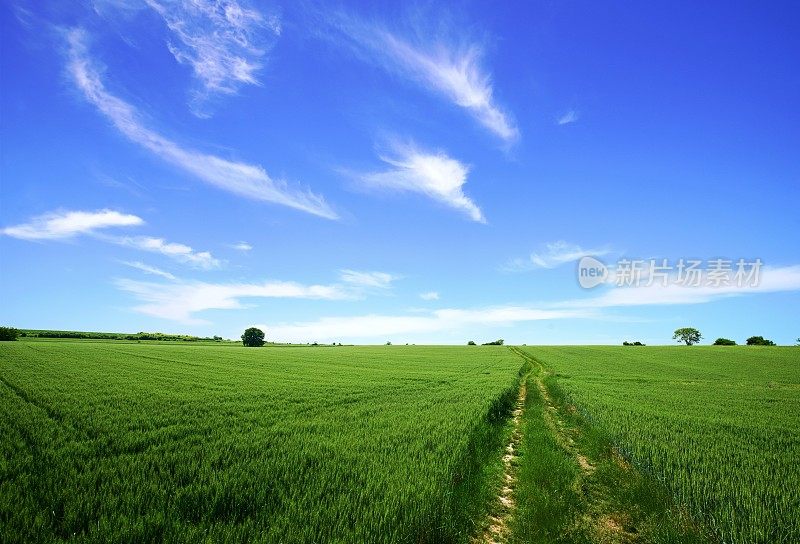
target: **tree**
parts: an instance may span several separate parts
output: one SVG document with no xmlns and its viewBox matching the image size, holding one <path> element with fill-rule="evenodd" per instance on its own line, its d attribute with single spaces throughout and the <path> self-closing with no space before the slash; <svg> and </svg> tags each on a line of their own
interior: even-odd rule
<svg viewBox="0 0 800 544">
<path fill-rule="evenodd" d="M 718 338 L 714 341 L 713 345 L 726 346 L 731 346 L 736 345 L 736 342 L 732 340 L 724 338 Z"/>
<path fill-rule="evenodd" d="M 18 329 L 10 327 L 0 327 L 0 341 L 13 341 L 17 340 L 20 332 Z"/>
<path fill-rule="evenodd" d="M 702 337 L 700 331 L 695 328 L 691 327 L 686 327 L 680 328 L 674 331 L 673 339 L 683 342 L 688 346 L 692 345 L 699 342 Z"/>
<path fill-rule="evenodd" d="M 263 331 L 255 327 L 251 327 L 246 329 L 241 337 L 244 347 L 260 347 L 264 345 L 265 341 L 264 342 L 265 335 Z"/>
<path fill-rule="evenodd" d="M 475 346 L 476 344 L 473 340 L 469 340 L 471 341 L 468 341 L 467 345 L 471 346 Z"/>
<path fill-rule="evenodd" d="M 775 343 L 771 340 L 766 339 L 761 336 L 752 336 L 746 340 L 746 345 L 770 346 L 775 346 Z"/>
<path fill-rule="evenodd" d="M 490 345 L 497 345 L 501 346 L 504 344 L 504 340 L 503 339 L 499 339 L 492 342 L 488 342 L 483 344 L 481 344 L 485 346 Z"/>
</svg>

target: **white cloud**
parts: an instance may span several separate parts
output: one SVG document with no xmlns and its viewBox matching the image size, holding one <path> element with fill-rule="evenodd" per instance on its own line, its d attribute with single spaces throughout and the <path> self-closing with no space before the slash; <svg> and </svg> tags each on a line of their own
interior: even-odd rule
<svg viewBox="0 0 800 544">
<path fill-rule="evenodd" d="M 506 263 L 501 269 L 508 272 L 525 271 L 535 269 L 550 269 L 566 263 L 577 261 L 582 257 L 588 255 L 597 257 L 608 254 L 610 250 L 606 248 L 585 249 L 578 245 L 569 243 L 562 240 L 546 244 L 545 251 L 532 253 L 528 259 L 513 259 Z"/>
<path fill-rule="evenodd" d="M 718 299 L 752 294 L 800 290 L 800 265 L 782 267 L 762 267 L 758 285 L 753 286 L 723 285 L 716 287 L 707 285 L 708 276 L 705 270 L 699 280 L 700 286 L 694 287 L 677 284 L 673 281 L 668 281 L 666 286 L 659 281 L 655 281 L 648 286 L 646 280 L 637 286 L 612 286 L 595 297 L 565 301 L 554 306 L 568 308 L 599 308 L 708 303 Z"/>
<path fill-rule="evenodd" d="M 573 123 L 579 120 L 579 113 L 574 110 L 569 110 L 558 119 L 557 122 L 558 125 L 565 125 Z"/>
<path fill-rule="evenodd" d="M 345 283 L 362 288 L 372 288 L 385 289 L 390 287 L 392 282 L 399 278 L 389 273 L 372 271 L 357 271 L 348 269 L 340 270 L 340 279 Z"/>
<path fill-rule="evenodd" d="M 193 104 L 197 108 L 209 94 L 235 94 L 241 85 L 258 84 L 257 73 L 262 66 L 260 59 L 265 55 L 266 30 L 272 37 L 280 35 L 281 29 L 280 19 L 275 15 L 266 16 L 255 9 L 244 7 L 235 0 L 218 1 L 206 0 L 184 0 L 165 2 L 146 0 L 147 4 L 162 17 L 175 38 L 168 43 L 168 48 L 178 62 L 190 66 L 201 87 L 195 94 Z M 197 114 L 206 115 L 198 109 Z"/>
<path fill-rule="evenodd" d="M 187 245 L 179 243 L 168 242 L 161 238 L 142 236 L 138 237 L 130 237 L 108 238 L 108 240 L 118 244 L 131 247 L 145 251 L 158 253 L 180 262 L 204 269 L 210 269 L 219 268 L 222 264 L 220 260 L 212 256 L 211 252 L 205 251 L 199 252 Z"/>
<path fill-rule="evenodd" d="M 63 239 L 82 234 L 91 234 L 103 229 L 118 227 L 138 226 L 145 223 L 140 217 L 107 209 L 95 211 L 62 211 L 50 212 L 34 218 L 27 223 L 4 228 L 1 232 L 8 236 L 28 240 L 51 239 Z"/>
<path fill-rule="evenodd" d="M 461 331 L 470 326 L 486 327 L 508 325 L 533 321 L 563 319 L 610 319 L 609 315 L 602 313 L 602 309 L 619 307 L 709 303 L 722 298 L 763 293 L 800 291 L 800 265 L 763 269 L 758 287 L 683 287 L 672 285 L 665 287 L 655 284 L 649 287 L 613 287 L 600 294 L 584 298 L 530 306 L 511 305 L 469 309 L 441 309 L 404 315 L 373 314 L 349 316 L 323 317 L 317 320 L 288 323 L 269 323 L 264 325 L 275 339 L 280 341 L 303 342 L 315 341 L 326 342 L 350 339 L 390 338 L 399 335 L 440 333 L 444 331 Z"/>
<path fill-rule="evenodd" d="M 367 173 L 357 176 L 365 185 L 372 188 L 380 188 L 421 193 L 441 203 L 466 213 L 473 221 L 486 222 L 482 212 L 474 202 L 464 194 L 463 187 L 467 180 L 469 167 L 441 152 L 433 153 L 420 151 L 412 144 L 394 146 L 395 157 L 384 156 L 380 158 L 393 168 L 386 171 Z"/>
<path fill-rule="evenodd" d="M 291 190 L 284 181 L 272 179 L 261 166 L 230 161 L 219 157 L 184 148 L 141 124 L 139 111 L 130 104 L 108 92 L 97 70 L 93 65 L 87 51 L 85 33 L 77 28 L 67 32 L 69 47 L 68 71 L 79 89 L 92 104 L 112 122 L 119 131 L 132 141 L 147 149 L 159 157 L 210 184 L 238 195 L 253 199 L 280 204 L 330 219 L 336 219 L 337 215 L 321 196 L 305 191 Z"/>
<path fill-rule="evenodd" d="M 27 223 L 4 228 L 1 232 L 6 235 L 27 240 L 54 240 L 71 238 L 80 235 L 90 235 L 99 240 L 110 243 L 162 254 L 180 262 L 204 269 L 218 268 L 222 263 L 206 251 L 199 252 L 184 244 L 168 242 L 161 238 L 146 236 L 133 237 L 112 235 L 100 231 L 113 227 L 139 226 L 145 223 L 140 217 L 107 209 L 90 212 L 82 211 L 62 211 L 50 212 L 34 218 Z M 157 269 L 145 270 L 146 264 L 125 262 L 125 264 L 152 273 Z M 164 272 L 160 276 L 167 277 Z"/>
<path fill-rule="evenodd" d="M 515 323 L 544 320 L 584 318 L 594 316 L 593 310 L 573 309 L 543 309 L 519 306 L 501 306 L 475 309 L 442 309 L 428 312 L 424 315 L 389 315 L 373 314 L 357 316 L 324 317 L 314 321 L 285 324 L 269 324 L 263 325 L 276 340 L 294 342 L 324 341 L 329 342 L 343 339 L 366 338 L 385 338 L 395 335 L 420 333 L 424 334 L 455 330 L 470 325 L 511 325 Z"/>
<path fill-rule="evenodd" d="M 121 290 L 131 293 L 144 304 L 132 308 L 136 311 L 157 317 L 191 323 L 204 322 L 194 317 L 195 313 L 213 309 L 237 309 L 245 307 L 239 299 L 254 298 L 294 298 L 340 300 L 358 300 L 371 289 L 388 289 L 398 276 L 382 272 L 365 272 L 346 269 L 340 271 L 339 283 L 307 285 L 290 281 L 268 281 L 261 283 L 214 283 L 178 280 L 174 276 L 167 278 L 178 282 L 169 284 L 120 279 L 115 282 Z M 178 244 L 166 244 L 161 239 L 129 238 L 117 242 L 161 252 L 180 260 L 189 261 L 209 268 L 208 261 L 218 261 L 206 253 L 195 253 L 189 247 Z M 151 273 L 156 273 L 152 267 L 136 266 L 142 263 L 124 263 Z"/>
<path fill-rule="evenodd" d="M 432 291 L 428 292 L 420 293 L 419 297 L 424 300 L 429 301 L 435 300 L 439 300 L 440 297 L 438 292 Z"/>
<path fill-rule="evenodd" d="M 156 267 L 137 261 L 130 262 L 128 261 L 122 261 L 122 264 L 139 270 L 145 273 L 162 277 L 173 281 L 177 279 L 174 275 L 168 272 L 162 270 Z"/>
<path fill-rule="evenodd" d="M 239 242 L 231 246 L 232 248 L 243 252 L 247 252 L 253 249 L 252 245 L 246 242 L 242 241 Z"/>
<path fill-rule="evenodd" d="M 480 45 L 473 43 L 447 43 L 438 31 L 436 40 L 425 40 L 420 37 L 425 33 L 418 27 L 411 33 L 417 37 L 415 43 L 391 32 L 381 25 L 368 22 L 340 12 L 326 17 L 326 21 L 333 29 L 337 30 L 360 55 L 375 62 L 389 70 L 403 75 L 418 82 L 442 95 L 455 104 L 469 112 L 479 123 L 506 142 L 511 143 L 518 139 L 519 132 L 512 119 L 495 103 L 491 76 L 481 65 L 483 50 Z"/>
<path fill-rule="evenodd" d="M 118 288 L 131 294 L 142 303 L 132 309 L 138 312 L 155 317 L 194 324 L 207 322 L 194 316 L 195 313 L 216 309 L 240 309 L 245 307 L 240 299 L 257 298 L 293 298 L 338 300 L 351 298 L 351 293 L 340 286 L 332 285 L 305 285 L 294 282 L 271 281 L 260 283 L 229 283 L 183 282 L 166 284 L 120 279 L 115 282 Z"/>
</svg>

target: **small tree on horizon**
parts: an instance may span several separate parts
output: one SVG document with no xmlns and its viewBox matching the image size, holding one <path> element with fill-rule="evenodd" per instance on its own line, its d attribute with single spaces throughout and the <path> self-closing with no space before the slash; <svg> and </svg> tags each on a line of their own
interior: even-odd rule
<svg viewBox="0 0 800 544">
<path fill-rule="evenodd" d="M 264 345 L 265 333 L 261 330 L 255 327 L 250 327 L 244 331 L 241 337 L 244 347 L 260 347 Z"/>
<path fill-rule="evenodd" d="M 678 342 L 682 342 L 689 346 L 699 342 L 702 336 L 699 330 L 695 328 L 691 327 L 685 327 L 683 328 L 679 328 L 674 331 L 673 339 L 678 340 Z"/>
</svg>

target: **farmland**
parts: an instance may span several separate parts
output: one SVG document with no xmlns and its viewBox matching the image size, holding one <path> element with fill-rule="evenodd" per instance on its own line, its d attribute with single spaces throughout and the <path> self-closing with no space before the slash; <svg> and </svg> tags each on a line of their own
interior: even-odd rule
<svg viewBox="0 0 800 544">
<path fill-rule="evenodd" d="M 459 542 L 494 541 L 529 544 L 551 542 L 787 543 L 800 541 L 800 471 L 795 462 L 800 454 L 800 349 L 744 347 L 651 347 L 355 346 L 242 348 L 234 344 L 27 339 L 0 344 L 0 520 L 4 538 L 14 542 L 201 541 L 226 542 Z M 516 439 L 513 459 L 501 461 L 511 435 Z"/>
<path fill-rule="evenodd" d="M 179 540 L 294 542 L 465 542 L 489 500 L 491 459 L 502 447 L 502 419 L 516 398 L 521 360 L 504 348 L 366 347 L 249 349 L 225 347 L 67 341 L 51 342 L 19 342 L 0 344 L 2 464 L 0 468 L 0 517 L 5 537 L 15 541 L 60 541 L 74 538 L 85 542 Z"/>
<path fill-rule="evenodd" d="M 546 347 L 526 348 L 551 374 L 545 381 L 554 394 L 563 396 L 633 464 L 664 483 L 676 498 L 709 527 L 721 541 L 735 543 L 791 543 L 800 541 L 800 428 L 800 348 L 698 347 Z"/>
</svg>

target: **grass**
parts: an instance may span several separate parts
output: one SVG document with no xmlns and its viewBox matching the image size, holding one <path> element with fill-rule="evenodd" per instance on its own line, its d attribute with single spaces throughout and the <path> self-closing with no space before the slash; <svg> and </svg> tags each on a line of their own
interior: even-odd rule
<svg viewBox="0 0 800 544">
<path fill-rule="evenodd" d="M 18 342 L 0 344 L 0 523 L 4 539 L 16 542 L 111 542 L 197 541 L 220 542 L 467 542 L 482 518 L 493 494 L 492 469 L 502 447 L 505 419 L 515 399 L 522 361 L 504 348 L 372 347 L 248 349 L 231 347 L 74 341 Z"/>
<path fill-rule="evenodd" d="M 544 380 L 557 405 L 578 407 L 574 415 L 564 412 L 567 425 L 589 430 L 576 439 L 579 447 L 593 460 L 600 460 L 583 493 L 590 497 L 594 490 L 614 490 L 600 498 L 608 508 L 635 514 L 650 510 L 657 514 L 659 504 L 672 499 L 679 508 L 652 523 L 645 518 L 635 523 L 641 538 L 649 530 L 648 542 L 684 542 L 692 536 L 692 517 L 710 529 L 719 541 L 729 543 L 792 543 L 800 541 L 800 469 L 796 463 L 800 453 L 800 348 L 717 347 L 546 347 L 524 348 L 528 354 L 535 356 L 552 375 Z M 612 462 L 615 450 L 640 473 L 622 477 Z M 678 533 L 658 530 L 660 524 L 683 518 L 686 522 Z M 669 492 L 667 497 L 662 497 L 661 486 Z"/>
</svg>

